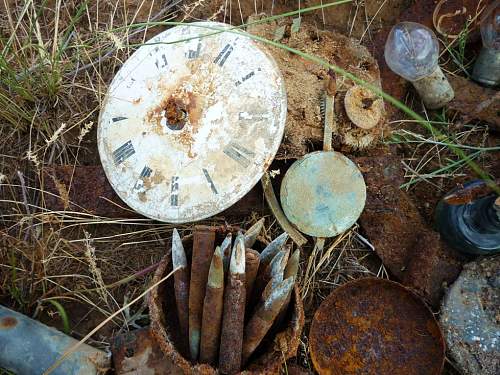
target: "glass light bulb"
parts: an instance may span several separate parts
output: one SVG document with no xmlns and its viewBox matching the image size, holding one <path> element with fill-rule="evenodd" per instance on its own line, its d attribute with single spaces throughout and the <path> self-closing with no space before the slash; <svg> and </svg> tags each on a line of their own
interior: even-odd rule
<svg viewBox="0 0 500 375">
<path fill-rule="evenodd" d="M 483 47 L 475 63 L 472 74 L 472 78 L 477 82 L 485 86 L 495 87 L 500 85 L 500 0 L 496 0 L 490 7 L 486 9 L 481 20 L 481 32 L 483 43 Z"/>
<path fill-rule="evenodd" d="M 484 47 L 492 49 L 499 51 L 500 49 L 500 2 L 497 1 L 485 11 L 485 15 L 481 21 L 481 33 Z"/>
<path fill-rule="evenodd" d="M 402 22 L 393 27 L 388 37 L 385 47 L 385 59 L 389 67 L 397 74 L 410 81 L 416 81 L 433 73 L 436 69 L 438 65 L 439 47 L 435 34 L 428 28 L 420 24 L 412 22 Z"/>
</svg>

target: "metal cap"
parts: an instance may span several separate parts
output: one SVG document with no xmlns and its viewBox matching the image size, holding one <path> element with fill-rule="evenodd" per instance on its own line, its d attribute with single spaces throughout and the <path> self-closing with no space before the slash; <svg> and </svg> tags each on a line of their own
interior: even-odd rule
<svg viewBox="0 0 500 375">
<path fill-rule="evenodd" d="M 333 151 L 329 152 L 320 151 L 308 154 L 293 164 L 287 172 L 282 182 L 280 196 L 283 210 L 288 219 L 301 231 L 309 235 L 319 237 L 331 237 L 339 234 L 350 228 L 359 217 L 364 207 L 366 198 L 366 188 L 362 174 L 354 163 L 342 154 Z"/>
</svg>

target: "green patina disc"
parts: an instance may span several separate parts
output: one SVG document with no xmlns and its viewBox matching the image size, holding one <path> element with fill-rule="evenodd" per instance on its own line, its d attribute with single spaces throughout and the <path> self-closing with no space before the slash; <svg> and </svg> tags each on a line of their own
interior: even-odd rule
<svg viewBox="0 0 500 375">
<path fill-rule="evenodd" d="M 350 228 L 359 217 L 364 207 L 366 198 L 366 186 L 362 174 L 352 161 L 340 153 L 332 151 L 328 152 L 321 151 L 308 154 L 301 159 L 296 161 L 288 170 L 282 182 L 280 194 L 282 207 L 287 218 L 302 232 L 315 237 L 331 237 L 339 234 Z"/>
</svg>

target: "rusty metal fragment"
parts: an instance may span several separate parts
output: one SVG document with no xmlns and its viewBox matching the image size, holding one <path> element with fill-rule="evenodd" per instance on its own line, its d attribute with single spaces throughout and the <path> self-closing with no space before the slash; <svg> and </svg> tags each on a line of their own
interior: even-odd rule
<svg viewBox="0 0 500 375">
<path fill-rule="evenodd" d="M 297 280 L 297 276 L 299 267 L 300 255 L 300 250 L 296 249 L 290 257 L 284 271 L 283 277 L 285 280 L 291 278 L 295 281 Z M 279 325 L 284 321 L 290 302 L 292 293 L 290 292 L 287 297 L 282 307 L 276 320 L 276 324 Z"/>
<path fill-rule="evenodd" d="M 245 328 L 244 335 L 244 340 L 242 352 L 242 361 L 244 365 L 247 362 L 249 358 L 258 346 L 270 328 L 281 309 L 292 289 L 294 284 L 294 278 L 289 278 L 289 279 L 282 281 L 261 304 L 251 318 Z"/>
<path fill-rule="evenodd" d="M 252 295 L 254 284 L 259 268 L 260 260 L 259 253 L 255 250 L 247 248 L 245 254 L 245 270 L 246 276 L 245 274 L 246 288 L 246 302 L 248 306 L 248 304 Z"/>
<path fill-rule="evenodd" d="M 203 308 L 203 316 L 200 346 L 200 362 L 214 365 L 216 362 L 220 340 L 220 334 L 223 306 L 224 284 L 224 274 L 221 249 L 218 245 L 214 253 L 210 267 Z"/>
<path fill-rule="evenodd" d="M 309 336 L 309 345 L 312 361 L 317 372 L 321 375 L 331 374 L 354 375 L 376 375 L 380 374 L 403 375 L 440 375 L 445 361 L 445 347 L 440 329 L 432 313 L 420 299 L 408 289 L 395 282 L 382 279 L 369 278 L 355 280 L 335 289 L 315 313 Z"/>
<path fill-rule="evenodd" d="M 172 375 L 182 375 L 183 373 L 180 367 L 176 366 L 171 359 L 164 355 L 152 336 L 149 327 L 125 333 L 115 338 L 111 348 L 113 359 L 114 370 L 117 375 L 131 375 L 138 374 L 161 375 L 167 374 Z"/>
<path fill-rule="evenodd" d="M 245 283 L 245 246 L 243 234 L 239 233 L 236 239 L 232 253 L 228 281 L 224 295 L 224 306 L 220 348 L 219 355 L 219 369 L 222 374 L 234 374 L 240 371 L 242 363 L 241 359 L 243 339 L 243 333 L 245 310 L 245 300 L 246 296 Z"/>
<path fill-rule="evenodd" d="M 488 123 L 492 130 L 500 131 L 500 93 L 496 90 L 483 87 L 478 85 L 472 81 L 462 77 L 454 75 L 447 75 L 448 78 L 455 92 L 455 98 L 448 104 L 448 108 L 452 109 L 463 114 L 462 124 L 474 119 L 478 119 Z"/>
<path fill-rule="evenodd" d="M 265 218 L 262 218 L 249 228 L 245 233 L 245 246 L 246 248 L 250 248 L 254 245 L 256 241 L 258 236 L 262 230 L 263 226 L 264 226 Z"/>
<path fill-rule="evenodd" d="M 191 273 L 189 299 L 189 343 L 191 358 L 193 360 L 198 360 L 203 309 L 203 305 L 211 260 L 213 253 L 215 238 L 215 232 L 213 228 L 204 226 L 196 226 L 193 235 L 193 243 Z"/>
<path fill-rule="evenodd" d="M 178 269 L 174 274 L 174 285 L 177 310 L 177 314 L 181 331 L 184 337 L 188 337 L 189 333 L 188 326 L 189 328 L 189 282 L 190 276 L 185 251 L 180 237 L 177 230 L 174 227 L 172 238 L 172 261 L 173 269 Z"/>
<path fill-rule="evenodd" d="M 367 199 L 365 208 L 360 218 L 360 224 L 384 264 L 397 279 L 407 286 L 412 288 L 434 306 L 438 306 L 442 295 L 444 286 L 453 282 L 459 274 L 461 267 L 461 263 L 455 252 L 442 241 L 438 233 L 434 231 L 427 225 L 414 204 L 406 193 L 399 188 L 404 180 L 401 166 L 398 158 L 389 155 L 377 157 L 361 157 L 355 159 L 364 175 L 367 187 Z"/>
</svg>

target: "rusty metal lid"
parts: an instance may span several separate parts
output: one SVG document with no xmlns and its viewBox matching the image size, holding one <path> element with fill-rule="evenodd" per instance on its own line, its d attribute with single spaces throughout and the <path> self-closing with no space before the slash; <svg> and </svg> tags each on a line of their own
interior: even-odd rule
<svg viewBox="0 0 500 375">
<path fill-rule="evenodd" d="M 442 333 L 432 313 L 422 301 L 410 290 L 397 283 L 382 279 L 366 278 L 350 282 L 334 290 L 323 302 L 316 312 L 311 326 L 309 338 L 310 352 L 314 366 L 319 374 L 368 375 L 386 374 L 391 375 L 440 375 L 444 364 L 445 348 Z"/>
<path fill-rule="evenodd" d="M 131 208 L 148 217 L 167 222 L 179 223 L 200 220 L 218 213 L 234 204 L 256 184 L 273 159 L 282 139 L 286 116 L 286 95 L 283 79 L 274 60 L 242 31 L 218 32 L 230 26 L 213 22 L 197 22 L 172 28 L 159 34 L 137 50 L 125 63 L 112 81 L 101 110 L 98 128 L 98 143 L 101 160 L 108 179 L 117 193 Z"/>
<path fill-rule="evenodd" d="M 309 235 L 319 237 L 331 237 L 339 234 L 350 228 L 359 217 L 364 207 L 366 198 L 366 188 L 362 174 L 352 161 L 340 153 L 333 151 L 329 152 L 319 151 L 305 155 L 302 159 L 297 160 L 288 170 L 281 185 L 280 197 L 283 210 L 288 219 L 301 231 Z"/>
</svg>

